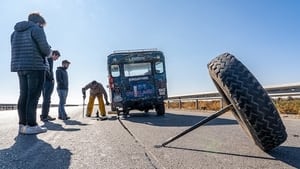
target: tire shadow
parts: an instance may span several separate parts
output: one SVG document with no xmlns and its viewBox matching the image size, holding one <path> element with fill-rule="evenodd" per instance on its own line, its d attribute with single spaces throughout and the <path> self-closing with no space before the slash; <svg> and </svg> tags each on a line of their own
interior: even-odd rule
<svg viewBox="0 0 300 169">
<path fill-rule="evenodd" d="M 185 150 L 189 151 L 200 152 L 216 154 L 226 155 L 242 157 L 249 158 L 259 159 L 276 161 L 280 161 L 285 163 L 294 168 L 300 168 L 300 147 L 280 146 L 274 149 L 267 153 L 272 157 L 252 156 L 253 155 L 240 154 L 230 153 L 214 151 L 207 150 L 203 150 L 188 148 L 172 146 L 164 146 L 164 148 L 172 149 Z M 158 146 L 155 148 L 159 148 L 162 146 Z"/>
<path fill-rule="evenodd" d="M 300 168 L 300 148 L 298 147 L 282 146 L 280 146 L 276 148 L 269 152 L 269 154 L 278 160 L 282 161 L 291 166 L 296 168 Z"/>
<path fill-rule="evenodd" d="M 217 151 L 204 150 L 188 148 L 172 146 L 164 146 L 164 148 L 173 149 L 182 150 L 198 152 L 207 153 L 216 154 L 225 155 L 241 157 L 250 158 L 258 159 L 271 160 L 275 161 L 277 159 L 274 159 L 270 157 L 255 156 L 243 154 L 233 153 L 229 153 Z"/>
<path fill-rule="evenodd" d="M 67 169 L 69 168 L 72 153 L 67 149 L 62 149 L 59 147 L 55 148 L 51 146 L 51 145 L 40 139 L 35 135 L 18 135 L 15 139 L 15 143 L 11 147 L 6 149 L 0 150 L 0 160 L 1 168 L 22 168 L 33 169 L 37 168 L 50 169 L 56 168 Z"/>
</svg>

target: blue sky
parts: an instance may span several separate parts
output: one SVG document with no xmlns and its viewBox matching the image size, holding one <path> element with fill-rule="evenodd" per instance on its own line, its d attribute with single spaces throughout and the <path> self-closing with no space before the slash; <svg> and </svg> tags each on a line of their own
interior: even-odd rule
<svg viewBox="0 0 300 169">
<path fill-rule="evenodd" d="M 168 86 L 168 92 L 169 96 L 206 92 L 216 90 L 208 74 L 207 65 L 213 58 L 222 53 L 229 52 L 236 56 L 256 77 L 263 86 L 277 85 L 300 82 L 299 68 L 300 64 L 300 1 L 295 0 L 171 0 L 69 0 L 2 0 L 0 8 L 0 19 L 1 23 L 0 32 L 0 55 L 3 59 L 0 63 L 1 78 L 0 89 L 0 103 L 16 103 L 19 95 L 18 76 L 10 71 L 10 35 L 16 22 L 26 20 L 29 13 L 36 11 L 40 12 L 47 22 L 45 29 L 48 41 L 52 48 L 60 50 L 62 57 L 54 63 L 54 67 L 60 66 L 62 60 L 67 59 L 72 62 L 69 68 L 70 89 L 67 103 L 82 103 L 81 88 L 87 83 L 95 79 L 107 86 L 107 68 L 106 61 L 107 55 L 116 50 L 156 48 L 164 52 L 166 59 Z M 57 91 L 53 91 L 53 103 L 58 103 Z"/>
</svg>

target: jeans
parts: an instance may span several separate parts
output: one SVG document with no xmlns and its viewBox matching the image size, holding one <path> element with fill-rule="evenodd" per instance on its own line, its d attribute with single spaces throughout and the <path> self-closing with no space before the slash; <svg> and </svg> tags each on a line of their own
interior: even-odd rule
<svg viewBox="0 0 300 169">
<path fill-rule="evenodd" d="M 66 111 L 65 110 L 65 106 L 68 93 L 68 89 L 57 89 L 57 91 L 59 98 L 58 114 L 58 117 L 64 119 L 67 117 Z"/>
<path fill-rule="evenodd" d="M 27 125 L 31 126 L 35 126 L 37 125 L 36 118 L 36 111 L 38 103 L 39 97 L 40 97 L 45 77 L 45 71 L 38 71 L 34 70 L 36 71 L 18 71 L 19 82 L 20 94 L 18 102 L 18 106 L 17 106 L 19 118 L 19 124 Z"/>
<path fill-rule="evenodd" d="M 43 88 L 43 93 L 42 91 L 43 97 L 42 110 L 42 114 L 40 115 L 44 118 L 47 118 L 49 113 L 50 106 L 51 100 L 51 96 L 53 92 L 54 86 L 54 80 L 45 80 L 45 82 Z"/>
</svg>

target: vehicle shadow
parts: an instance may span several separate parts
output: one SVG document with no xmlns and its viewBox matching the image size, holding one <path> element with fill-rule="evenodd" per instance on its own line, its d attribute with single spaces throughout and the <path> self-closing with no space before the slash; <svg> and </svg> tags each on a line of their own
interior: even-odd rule
<svg viewBox="0 0 300 169">
<path fill-rule="evenodd" d="M 1 168 L 23 168 L 34 169 L 36 168 L 51 169 L 55 168 L 68 169 L 69 167 L 72 153 L 67 149 L 62 149 L 59 147 L 55 148 L 50 145 L 44 141 L 39 139 L 36 135 L 18 135 L 15 139 L 15 143 L 11 147 L 6 149 L 0 150 L 0 160 Z"/>
<path fill-rule="evenodd" d="M 131 113 L 129 118 L 125 118 L 125 120 L 132 122 L 139 123 L 143 123 L 149 125 L 166 127 L 171 126 L 190 126 L 195 124 L 206 118 L 206 116 L 199 116 L 193 115 L 179 114 L 165 113 L 165 116 L 156 116 L 156 113 L 150 112 L 148 113 Z M 204 125 L 236 125 L 238 124 L 236 120 L 220 118 L 217 118 L 212 120 L 206 124 Z"/>
</svg>

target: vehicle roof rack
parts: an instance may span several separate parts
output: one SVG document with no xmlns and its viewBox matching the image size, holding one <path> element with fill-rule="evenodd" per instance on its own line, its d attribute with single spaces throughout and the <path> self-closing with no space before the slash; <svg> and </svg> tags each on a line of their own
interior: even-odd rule
<svg viewBox="0 0 300 169">
<path fill-rule="evenodd" d="M 156 48 L 150 48 L 148 49 L 140 49 L 126 50 L 116 50 L 112 52 L 115 53 L 121 53 L 136 52 L 141 52 L 154 51 L 158 51 L 158 49 Z"/>
</svg>

